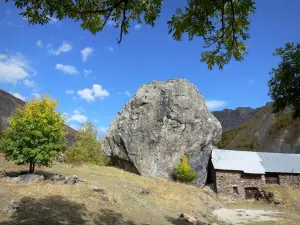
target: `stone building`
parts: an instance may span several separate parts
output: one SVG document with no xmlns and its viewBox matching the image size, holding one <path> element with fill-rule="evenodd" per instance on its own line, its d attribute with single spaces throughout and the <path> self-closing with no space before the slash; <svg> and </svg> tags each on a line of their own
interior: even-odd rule
<svg viewBox="0 0 300 225">
<path fill-rule="evenodd" d="M 283 185 L 300 186 L 300 154 L 269 153 L 265 152 L 259 152 L 239 151 L 214 149 L 212 152 L 212 156 L 208 169 L 208 183 L 212 185 L 217 193 L 221 195 L 231 195 L 235 197 L 250 199 L 257 197 L 261 188 L 267 185 Z"/>
</svg>

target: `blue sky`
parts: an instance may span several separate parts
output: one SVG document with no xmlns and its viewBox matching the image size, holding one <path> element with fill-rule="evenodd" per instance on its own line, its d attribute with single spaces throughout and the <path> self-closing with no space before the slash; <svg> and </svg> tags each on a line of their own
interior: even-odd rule
<svg viewBox="0 0 300 225">
<path fill-rule="evenodd" d="M 274 0 L 258 1 L 256 5 L 257 9 L 256 13 L 251 17 L 250 38 L 247 42 L 249 55 L 241 62 L 231 62 L 222 72 L 216 68 L 210 71 L 205 64 L 200 63 L 200 55 L 203 50 L 200 38 L 191 42 L 185 38 L 180 42 L 175 42 L 169 34 L 166 22 L 170 17 L 177 7 L 184 5 L 184 0 L 176 1 L 166 0 L 163 5 L 162 12 L 154 29 L 146 25 L 137 26 L 132 24 L 129 34 L 125 36 L 120 46 L 116 43 L 120 31 L 108 25 L 103 32 L 93 36 L 89 32 L 81 30 L 79 24 L 69 20 L 60 21 L 53 19 L 51 23 L 43 26 L 39 25 L 28 25 L 26 20 L 18 15 L 19 11 L 11 4 L 0 3 L 0 88 L 28 101 L 33 97 L 46 93 L 60 102 L 58 108 L 60 112 L 65 113 L 68 118 L 68 124 L 76 127 L 79 123 L 88 120 L 94 122 L 101 132 L 104 132 L 116 115 L 123 107 L 126 102 L 132 97 L 140 86 L 155 80 L 167 80 L 171 78 L 185 78 L 195 84 L 208 102 L 211 110 L 220 110 L 224 108 L 235 108 L 241 106 L 259 107 L 269 101 L 267 83 L 269 79 L 269 70 L 278 64 L 279 58 L 272 56 L 272 52 L 278 47 L 283 46 L 285 42 L 300 40 L 299 17 L 300 0 Z"/>
</svg>

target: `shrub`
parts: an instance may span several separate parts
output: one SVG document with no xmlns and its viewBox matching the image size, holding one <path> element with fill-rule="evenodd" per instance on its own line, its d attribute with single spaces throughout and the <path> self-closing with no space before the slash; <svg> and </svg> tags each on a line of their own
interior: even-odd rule
<svg viewBox="0 0 300 225">
<path fill-rule="evenodd" d="M 185 156 L 181 158 L 181 163 L 175 167 L 174 172 L 174 178 L 179 181 L 187 183 L 191 183 L 197 176 L 197 175 L 194 169 L 189 165 L 188 158 Z"/>
<path fill-rule="evenodd" d="M 1 146 L 4 150 L 4 153 L 7 160 L 13 160 L 18 165 L 22 165 L 29 164 L 29 171 L 34 173 L 35 165 L 40 165 L 49 166 L 57 154 L 65 149 L 66 144 L 64 138 L 66 132 L 64 126 L 64 120 L 60 114 L 56 110 L 57 102 L 49 99 L 49 97 L 45 96 L 41 99 L 37 99 L 25 104 L 24 108 L 18 108 L 15 112 L 9 119 L 9 127 L 5 130 L 4 135 L 1 140 Z"/>
<path fill-rule="evenodd" d="M 106 160 L 104 155 L 102 151 L 102 147 L 101 143 L 97 138 L 97 134 L 96 129 L 92 123 L 91 122 L 87 122 L 86 124 L 81 125 L 76 135 L 76 140 L 75 144 L 66 151 L 64 158 L 66 163 L 77 164 L 88 163 L 98 165 L 104 165 Z"/>
<path fill-rule="evenodd" d="M 237 127 L 227 131 L 223 132 L 220 142 L 218 144 L 218 148 L 222 149 L 227 147 L 227 145 L 229 145 L 232 140 L 237 136 L 239 132 L 247 127 L 247 123 L 246 123 L 244 124 L 243 124 Z"/>
<path fill-rule="evenodd" d="M 278 114 L 277 114 L 275 119 L 272 122 L 272 124 L 269 130 L 269 135 L 271 135 L 275 134 L 283 129 L 288 127 L 293 121 L 292 115 Z"/>
</svg>

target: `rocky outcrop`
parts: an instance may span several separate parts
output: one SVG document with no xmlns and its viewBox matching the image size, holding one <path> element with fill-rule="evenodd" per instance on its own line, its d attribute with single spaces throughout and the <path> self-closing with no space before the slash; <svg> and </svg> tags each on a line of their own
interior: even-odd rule
<svg viewBox="0 0 300 225">
<path fill-rule="evenodd" d="M 229 130 L 230 130 L 248 121 L 258 112 L 260 108 L 255 109 L 248 107 L 239 107 L 233 110 L 231 109 L 225 109 L 221 111 L 214 111 L 212 112 L 213 114 L 220 122 L 221 123 L 223 132 Z"/>
<path fill-rule="evenodd" d="M 154 81 L 139 88 L 136 94 L 124 107 L 118 114 L 111 124 L 103 143 L 104 152 L 111 157 L 114 164 L 127 170 L 146 176 L 171 178 L 173 172 L 174 166 L 178 164 L 182 156 L 185 155 L 190 159 L 191 166 L 196 170 L 198 176 L 194 184 L 201 186 L 205 183 L 206 177 L 206 169 L 213 146 L 217 144 L 220 138 L 222 131 L 221 124 L 210 112 L 197 88 L 186 80 L 174 79 L 166 82 Z"/>
<path fill-rule="evenodd" d="M 0 132 L 8 127 L 8 119 L 12 114 L 16 108 L 19 108 L 24 106 L 25 102 L 18 98 L 2 90 L 0 90 Z M 76 130 L 66 125 L 65 125 L 68 133 L 66 136 L 66 141 L 67 139 L 68 146 L 72 146 L 75 142 Z"/>
</svg>

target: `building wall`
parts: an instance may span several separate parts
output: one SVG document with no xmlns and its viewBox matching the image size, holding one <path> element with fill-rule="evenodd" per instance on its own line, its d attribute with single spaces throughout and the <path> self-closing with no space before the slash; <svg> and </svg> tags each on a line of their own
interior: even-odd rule
<svg viewBox="0 0 300 225">
<path fill-rule="evenodd" d="M 216 192 L 221 195 L 229 195 L 238 198 L 245 198 L 245 188 L 249 188 L 253 187 L 261 189 L 266 185 L 265 180 L 265 175 L 257 175 L 261 178 L 257 179 L 253 178 L 254 179 L 247 177 L 246 179 L 243 175 L 243 172 L 239 171 L 225 171 L 215 170 L 216 184 Z M 278 175 L 279 179 L 279 184 L 282 185 L 296 186 L 300 186 L 300 174 L 280 174 Z M 234 187 L 236 187 L 238 192 L 238 194 L 234 193 Z"/>
<path fill-rule="evenodd" d="M 282 185 L 296 186 L 300 186 L 300 175 L 298 174 L 279 174 L 279 184 Z"/>
<path fill-rule="evenodd" d="M 265 179 L 264 175 L 258 175 L 260 179 L 250 178 L 246 178 L 242 177 L 243 173 L 239 171 L 218 171 L 217 169 L 216 174 L 216 190 L 218 194 L 225 195 L 230 195 L 234 197 L 241 198 L 245 198 L 245 188 L 255 187 L 260 188 L 262 188 L 265 184 Z M 237 188 L 238 194 L 234 194 L 234 187 L 236 187 Z"/>
</svg>

